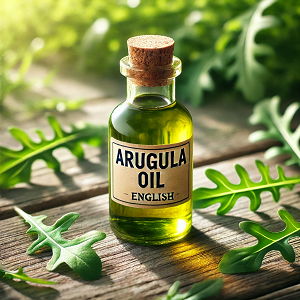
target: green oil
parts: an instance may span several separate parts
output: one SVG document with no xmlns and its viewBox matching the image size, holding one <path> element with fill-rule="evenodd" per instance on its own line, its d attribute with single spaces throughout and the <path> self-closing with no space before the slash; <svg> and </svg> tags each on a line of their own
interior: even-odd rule
<svg viewBox="0 0 300 300">
<path fill-rule="evenodd" d="M 152 145 L 159 145 L 172 144 L 184 141 L 192 137 L 193 128 L 191 116 L 185 107 L 176 101 L 171 103 L 169 99 L 160 95 L 150 94 L 145 94 L 135 98 L 131 103 L 125 101 L 115 108 L 111 115 L 109 123 L 109 136 L 121 141 L 135 144 Z M 172 207 L 151 209 L 141 208 L 135 208 L 116 203 L 110 198 L 110 223 L 112 229 L 117 236 L 124 240 L 142 244 L 163 244 L 172 242 L 180 239 L 188 233 L 191 227 L 192 221 L 192 199 L 180 205 Z M 192 171 L 192 160 L 191 162 L 191 173 Z"/>
</svg>

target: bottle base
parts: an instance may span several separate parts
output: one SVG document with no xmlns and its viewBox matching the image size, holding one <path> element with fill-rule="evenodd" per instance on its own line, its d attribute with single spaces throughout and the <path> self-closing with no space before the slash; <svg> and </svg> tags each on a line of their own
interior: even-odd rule
<svg viewBox="0 0 300 300">
<path fill-rule="evenodd" d="M 161 245 L 171 243 L 177 241 L 181 239 L 188 234 L 191 229 L 192 224 L 192 220 L 191 215 L 189 217 L 173 219 L 149 219 L 125 218 L 120 219 L 114 218 L 110 218 L 110 225 L 112 230 L 117 237 L 125 241 L 145 245 Z"/>
</svg>

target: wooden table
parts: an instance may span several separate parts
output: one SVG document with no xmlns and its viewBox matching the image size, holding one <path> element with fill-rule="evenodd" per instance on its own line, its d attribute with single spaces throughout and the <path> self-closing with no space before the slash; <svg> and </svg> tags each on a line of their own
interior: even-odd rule
<svg viewBox="0 0 300 300">
<path fill-rule="evenodd" d="M 300 222 L 300 185 L 296 186 L 293 191 L 282 191 L 281 201 L 276 204 L 269 193 L 262 194 L 262 204 L 257 212 L 250 212 L 249 207 L 249 200 L 245 198 L 239 200 L 233 210 L 225 216 L 216 216 L 217 205 L 201 210 L 195 210 L 193 216 L 193 228 L 186 238 L 177 243 L 161 246 L 143 246 L 124 242 L 116 238 L 109 227 L 108 210 L 107 149 L 101 149 L 86 147 L 86 160 L 78 161 L 67 150 L 60 150 L 55 153 L 62 165 L 62 173 L 55 174 L 41 162 L 34 163 L 31 184 L 18 184 L 14 189 L 0 190 L 0 262 L 8 268 L 14 270 L 21 266 L 28 275 L 58 282 L 55 286 L 42 286 L 8 280 L 0 281 L 0 299 L 154 299 L 165 294 L 174 281 L 181 280 L 181 292 L 186 291 L 193 283 L 207 279 L 223 277 L 224 286 L 220 294 L 212 299 L 300 299 L 300 268 L 299 263 L 300 243 L 296 238 L 290 242 L 296 253 L 296 261 L 292 264 L 285 261 L 278 252 L 272 252 L 266 255 L 261 269 L 255 274 L 225 275 L 218 272 L 218 263 L 226 252 L 237 247 L 245 247 L 256 243 L 256 239 L 239 229 L 239 222 L 246 220 L 257 221 L 271 231 L 278 231 L 284 229 L 284 224 L 277 215 L 278 208 L 285 208 Z M 234 183 L 238 183 L 238 177 L 233 166 L 238 163 L 245 167 L 253 180 L 260 180 L 260 175 L 255 166 L 255 159 L 263 160 L 263 153 L 273 142 L 264 142 L 251 145 L 248 141 L 249 134 L 256 129 L 248 124 L 247 120 L 252 111 L 251 107 L 241 102 L 233 105 L 229 98 L 221 101 L 213 101 L 199 108 L 188 107 L 193 115 L 194 125 L 194 187 L 213 187 L 212 183 L 207 179 L 204 173 L 207 168 L 214 168 L 222 172 Z M 103 266 L 103 275 L 99 280 L 88 282 L 83 280 L 67 266 L 61 266 L 54 272 L 48 272 L 45 267 L 51 256 L 51 252 L 43 252 L 30 256 L 25 253 L 34 238 L 25 233 L 28 227 L 13 210 L 13 205 L 17 205 L 27 212 L 36 215 L 44 214 L 48 216 L 45 223 L 49 225 L 67 212 L 80 212 L 80 217 L 64 236 L 71 239 L 92 230 L 100 230 L 107 234 L 106 239 L 96 243 L 93 247 L 102 260 Z M 64 124 L 78 120 L 87 120 L 92 123 L 106 124 L 112 108 L 124 99 L 125 87 L 106 81 L 81 80 L 66 76 L 58 77 L 51 89 L 44 89 L 39 93 L 67 97 L 84 96 L 87 100 L 82 110 L 59 114 L 58 119 Z M 20 111 L 9 117 L 1 117 L 0 144 L 14 146 L 16 143 L 4 129 L 9 125 L 16 125 L 26 130 L 36 126 L 41 128 L 51 135 L 51 131 L 43 116 L 26 116 Z M 299 167 L 283 167 L 289 177 L 300 173 Z M 267 162 L 271 169 L 271 173 L 276 177 L 275 165 L 283 161 L 272 160 Z M 34 73 L 46 71 L 40 67 L 35 67 Z"/>
</svg>

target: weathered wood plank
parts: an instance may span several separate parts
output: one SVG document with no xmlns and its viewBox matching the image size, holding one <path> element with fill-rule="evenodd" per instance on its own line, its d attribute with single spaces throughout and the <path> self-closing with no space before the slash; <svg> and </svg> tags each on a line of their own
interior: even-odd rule
<svg viewBox="0 0 300 300">
<path fill-rule="evenodd" d="M 269 294 L 261 297 L 257 298 L 257 300 L 275 300 L 273 299 L 280 300 L 292 300 L 299 299 L 300 297 L 300 285 L 298 284 L 293 286 L 292 286 Z"/>
<path fill-rule="evenodd" d="M 0 190 L 0 220 L 15 215 L 12 206 L 17 205 L 31 212 L 53 207 L 80 200 L 101 194 L 106 193 L 108 189 L 107 176 L 107 155 L 105 149 L 100 150 L 87 147 L 86 152 L 87 159 L 79 162 L 67 151 L 58 150 L 54 153 L 62 165 L 62 173 L 56 174 L 50 169 L 46 168 L 44 163 L 36 162 L 33 167 L 31 184 L 20 184 L 9 190 Z M 265 150 L 274 142 L 264 142 L 253 144 L 248 142 L 248 136 L 254 129 L 247 120 L 252 111 L 251 105 L 243 103 L 233 103 L 225 99 L 218 101 L 211 102 L 199 108 L 187 106 L 193 116 L 194 124 L 194 167 L 201 166 Z M 55 114 L 63 125 L 77 121 L 85 121 L 96 124 L 107 125 L 108 119 L 111 112 L 116 105 L 125 99 L 125 85 L 120 85 L 116 82 L 89 76 L 84 78 L 59 73 L 50 88 L 34 88 L 33 92 L 41 97 L 86 98 L 86 102 L 81 111 L 71 111 Z M 18 105 L 11 108 L 13 114 L 0 116 L 0 145 L 15 147 L 21 146 L 9 135 L 6 129 L 9 126 L 17 126 L 30 133 L 32 138 L 39 139 L 30 129 L 39 127 L 44 131 L 49 139 L 53 134 L 43 114 L 27 115 Z M 35 78 L 42 78 L 49 72 L 45 67 L 33 66 L 28 76 L 29 81 Z"/>
<path fill-rule="evenodd" d="M 57 206 L 95 196 L 107 192 L 107 156 L 105 148 L 101 150 L 86 147 L 86 155 L 87 159 L 79 162 L 67 151 L 56 150 L 56 156 L 62 164 L 62 174 L 56 174 L 50 169 L 46 168 L 45 164 L 38 162 L 34 163 L 31 184 L 18 184 L 15 189 L 5 190 L 0 190 L 0 220 L 15 215 L 12 209 L 12 205 L 18 205 L 29 210 L 30 212 Z M 213 103 L 201 108 L 190 108 L 194 121 L 194 166 L 200 166 L 235 157 L 259 151 L 267 146 L 267 143 L 249 144 L 248 136 L 252 129 L 247 123 L 247 118 L 251 111 L 250 107 L 238 104 L 237 109 L 238 113 L 226 104 L 216 107 Z M 69 112 L 58 117 L 63 124 L 80 120 L 103 125 L 107 124 L 110 112 L 121 101 L 116 99 L 103 99 L 98 101 L 92 100 L 86 103 L 82 111 Z M 16 124 L 26 130 L 32 127 L 44 128 L 47 136 L 51 136 L 52 132 L 43 116 L 39 116 L 34 121 Z M 0 144 L 10 145 L 14 147 L 18 145 L 4 129 L 0 134 Z M 32 137 L 38 138 L 33 134 Z"/>
<path fill-rule="evenodd" d="M 300 187 L 298 184 L 293 191 L 282 191 L 282 198 L 278 204 L 274 202 L 268 192 L 262 195 L 263 201 L 261 206 L 256 213 L 249 211 L 249 199 L 243 199 L 239 200 L 233 210 L 225 216 L 215 216 L 216 205 L 202 210 L 195 211 L 193 217 L 193 228 L 190 234 L 182 241 L 171 245 L 148 247 L 123 242 L 115 237 L 109 227 L 108 214 L 108 194 L 40 212 L 49 216 L 45 223 L 50 225 L 58 218 L 67 212 L 74 211 L 79 212 L 81 216 L 64 236 L 71 239 L 93 229 L 103 231 L 108 235 L 105 240 L 95 244 L 94 248 L 102 259 L 103 265 L 103 277 L 97 281 L 89 282 L 84 281 L 66 267 L 60 267 L 58 272 L 47 272 L 45 268 L 47 262 L 51 256 L 49 252 L 28 256 L 25 251 L 32 241 L 32 237 L 25 235 L 26 227 L 19 216 L 0 221 L 1 263 L 12 269 L 16 269 L 20 264 L 29 275 L 57 281 L 55 286 L 44 288 L 21 283 L 0 282 L 0 291 L 1 299 L 26 299 L 30 297 L 37 299 L 149 299 L 154 299 L 164 294 L 175 280 L 182 280 L 183 291 L 190 287 L 195 282 L 210 278 L 223 277 L 225 282 L 224 289 L 215 299 L 253 299 L 289 287 L 298 283 L 300 279 L 299 266 L 299 254 L 294 264 L 289 264 L 276 252 L 267 255 L 260 271 L 253 274 L 227 275 L 220 274 L 217 267 L 223 254 L 232 248 L 249 246 L 255 243 L 255 239 L 238 228 L 239 222 L 245 220 L 257 221 L 269 230 L 278 231 L 284 229 L 284 224 L 277 215 L 277 210 L 283 207 L 293 214 L 296 220 L 300 221 L 300 214 L 299 197 Z M 233 166 L 237 161 L 248 170 L 253 180 L 258 180 L 260 176 L 254 164 L 254 158 L 261 158 L 261 155 L 250 155 L 209 166 L 224 173 L 234 183 L 239 182 Z M 213 186 L 204 175 L 205 166 L 194 170 L 194 179 L 195 187 L 202 186 Z M 288 175 L 299 174 L 299 168 L 285 168 Z M 300 241 L 296 239 L 291 242 L 297 254 L 300 250 Z M 271 173 L 276 177 L 276 172 L 273 160 L 271 169 Z"/>
<path fill-rule="evenodd" d="M 107 174 L 107 152 L 105 148 L 101 153 L 100 149 L 90 149 L 90 153 L 86 153 L 87 160 L 76 161 L 75 159 L 65 159 L 62 165 L 62 173 L 55 173 L 47 168 L 44 164 L 40 164 L 33 171 L 31 184 L 20 184 L 15 188 L 8 190 L 0 190 L 0 219 L 3 219 L 13 214 L 13 205 L 19 205 L 25 207 L 30 211 L 36 211 L 37 207 L 45 208 L 58 206 L 75 201 L 77 201 L 97 195 L 107 193 L 108 189 Z M 63 157 L 71 154 L 60 151 Z"/>
</svg>

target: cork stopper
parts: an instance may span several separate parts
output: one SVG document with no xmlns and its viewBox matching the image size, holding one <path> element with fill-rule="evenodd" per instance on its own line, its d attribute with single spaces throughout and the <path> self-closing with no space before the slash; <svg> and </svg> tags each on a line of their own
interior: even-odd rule
<svg viewBox="0 0 300 300">
<path fill-rule="evenodd" d="M 127 42 L 129 56 L 121 60 L 121 73 L 126 76 L 135 84 L 141 86 L 146 86 L 150 87 L 157 86 L 163 86 L 171 83 L 173 78 L 180 74 L 181 68 L 181 62 L 178 66 L 178 61 L 180 62 L 178 58 L 174 67 L 174 60 L 173 56 L 174 48 L 174 40 L 169 37 L 157 35 L 142 35 L 130 38 Z"/>
<path fill-rule="evenodd" d="M 169 37 L 157 35 L 143 35 L 130 38 L 127 42 L 129 55 L 129 59 L 132 66 L 143 68 L 168 65 L 172 63 L 174 48 L 174 40 Z"/>
</svg>

